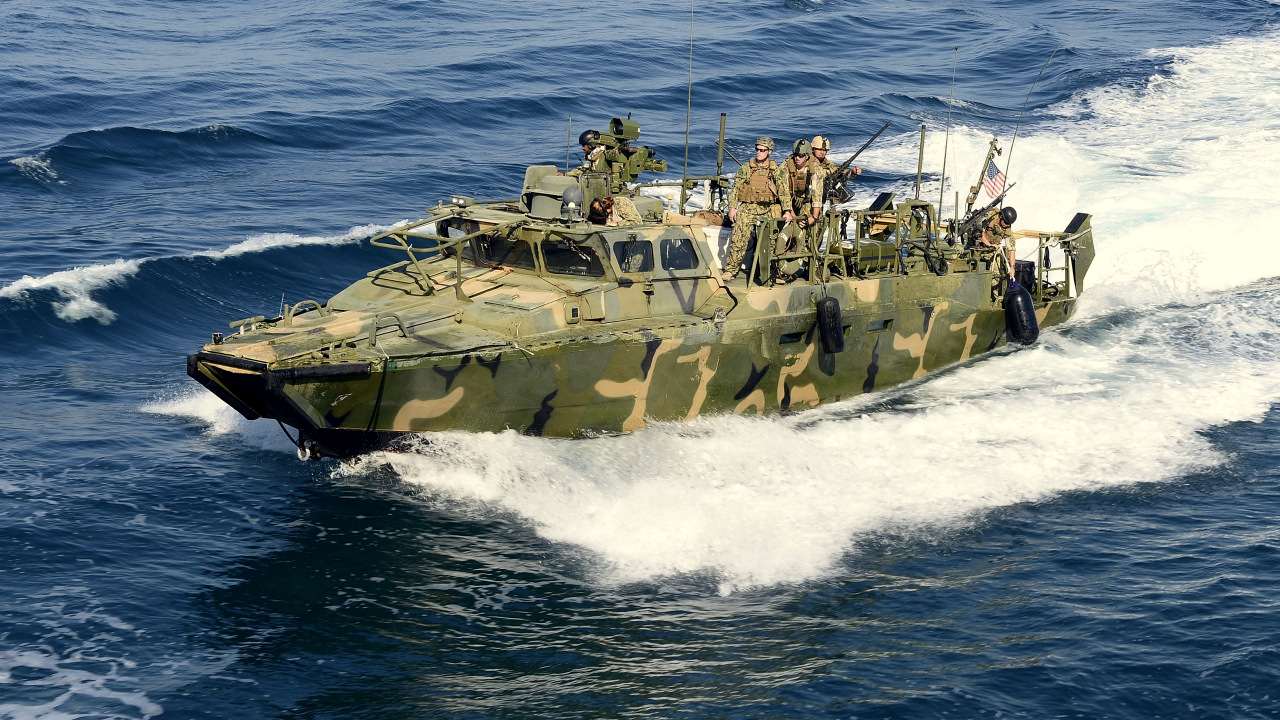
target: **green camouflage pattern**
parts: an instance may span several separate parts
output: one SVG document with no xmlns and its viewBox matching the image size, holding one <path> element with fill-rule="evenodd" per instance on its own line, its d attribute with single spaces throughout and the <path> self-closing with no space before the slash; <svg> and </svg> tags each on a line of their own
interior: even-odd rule
<svg viewBox="0 0 1280 720">
<path fill-rule="evenodd" d="M 308 300 L 289 306 L 280 318 L 249 318 L 232 323 L 235 333 L 219 337 L 188 358 L 188 373 L 248 418 L 272 418 L 299 430 L 300 455 L 341 457 L 382 446 L 405 432 L 460 430 L 567 437 L 630 432 L 654 421 L 679 421 L 716 413 L 755 415 L 794 411 L 893 386 L 1005 344 L 1004 278 L 984 257 L 942 241 L 932 205 L 911 200 L 881 211 L 830 211 L 792 256 L 773 254 L 782 220 L 762 219 L 750 271 L 729 284 L 720 279 L 721 226 L 696 218 L 660 213 L 649 198 L 634 198 L 646 221 L 631 227 L 590 226 L 570 209 L 555 218 L 539 198 L 555 196 L 566 181 L 590 191 L 589 176 L 574 181 L 531 167 L 521 201 L 441 205 L 423 220 L 373 238 L 374 245 L 400 249 L 409 258 L 373 271 L 324 303 Z M 1094 249 L 1088 216 L 1080 213 L 1063 232 L 1017 233 L 1037 240 L 1037 258 L 1057 254 L 1062 264 L 1038 268 L 1031 289 L 1041 327 L 1070 318 Z M 838 301 L 839 320 L 827 329 L 844 337 L 844 351 L 826 353 L 816 306 L 823 297 Z M 785 285 L 772 280 L 777 263 L 799 260 L 806 271 Z"/>
</svg>

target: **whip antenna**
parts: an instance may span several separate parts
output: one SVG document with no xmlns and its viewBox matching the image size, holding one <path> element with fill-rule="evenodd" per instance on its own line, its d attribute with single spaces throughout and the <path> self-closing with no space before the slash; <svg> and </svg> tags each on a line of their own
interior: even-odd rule
<svg viewBox="0 0 1280 720">
<path fill-rule="evenodd" d="M 946 169 L 948 153 L 952 108 L 954 96 L 954 88 L 956 72 L 956 68 L 958 63 L 958 46 L 956 46 L 953 61 L 953 72 L 951 82 L 951 90 L 948 105 L 948 110 L 946 134 L 946 138 L 944 142 L 944 158 L 940 183 L 940 198 L 938 206 L 938 214 L 940 218 L 942 215 L 946 181 Z"/>
<path fill-rule="evenodd" d="M 1013 136 L 1009 146 L 1010 155 L 1006 159 L 1006 167 L 1005 182 L 1007 183 L 1011 167 L 1013 150 L 1027 105 L 1034 90 L 1045 70 L 1062 46 L 1081 25 L 1099 16 L 1115 12 L 1132 5 L 1141 3 L 1145 0 L 1131 0 L 1131 1 L 1099 12 L 1084 19 L 1071 28 L 1055 48 L 1040 70 L 1029 91 L 1019 115 Z"/>
<path fill-rule="evenodd" d="M 679 212 L 683 216 L 685 209 L 688 177 L 689 145 L 691 118 L 691 102 L 693 55 L 694 31 L 694 0 L 690 2 L 690 29 L 687 95 L 686 130 L 685 143 L 684 164 L 681 191 L 681 201 Z"/>
<path fill-rule="evenodd" d="M 572 116 L 570 113 L 568 120 L 568 125 L 566 141 L 566 153 L 565 168 L 564 172 L 567 174 L 569 172 L 572 132 Z"/>
</svg>

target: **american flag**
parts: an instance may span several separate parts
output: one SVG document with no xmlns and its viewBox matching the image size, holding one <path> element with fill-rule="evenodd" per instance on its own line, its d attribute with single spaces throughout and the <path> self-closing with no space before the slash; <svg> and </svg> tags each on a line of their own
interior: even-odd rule
<svg viewBox="0 0 1280 720">
<path fill-rule="evenodd" d="M 993 198 L 997 197 L 1003 189 L 1005 180 L 1005 175 L 996 165 L 992 159 L 986 169 L 983 185 L 988 196 Z"/>
</svg>

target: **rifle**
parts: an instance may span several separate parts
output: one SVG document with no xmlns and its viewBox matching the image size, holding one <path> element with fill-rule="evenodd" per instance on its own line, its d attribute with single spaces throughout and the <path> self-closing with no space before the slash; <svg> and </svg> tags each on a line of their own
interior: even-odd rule
<svg viewBox="0 0 1280 720">
<path fill-rule="evenodd" d="M 1006 194 L 1017 184 L 1011 183 L 990 203 L 982 208 L 972 211 L 958 226 L 950 235 L 952 239 L 959 239 L 963 241 L 965 234 L 969 232 L 986 216 L 987 212 L 994 208 L 1001 203 Z"/>
<path fill-rule="evenodd" d="M 869 140 L 847 159 L 832 173 L 826 179 L 824 191 L 825 197 L 830 198 L 833 206 L 847 201 L 851 197 L 851 193 L 847 190 L 846 184 L 851 177 L 848 172 L 852 162 L 878 138 L 890 125 L 892 121 L 887 121 Z"/>
</svg>

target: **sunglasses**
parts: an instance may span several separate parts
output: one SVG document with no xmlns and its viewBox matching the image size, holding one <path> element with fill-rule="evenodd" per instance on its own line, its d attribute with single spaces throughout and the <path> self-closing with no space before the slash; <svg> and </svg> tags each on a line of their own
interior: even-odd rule
<svg viewBox="0 0 1280 720">
<path fill-rule="evenodd" d="M 762 147 L 757 147 L 756 150 L 757 153 L 766 153 L 771 152 L 771 149 Z"/>
</svg>

